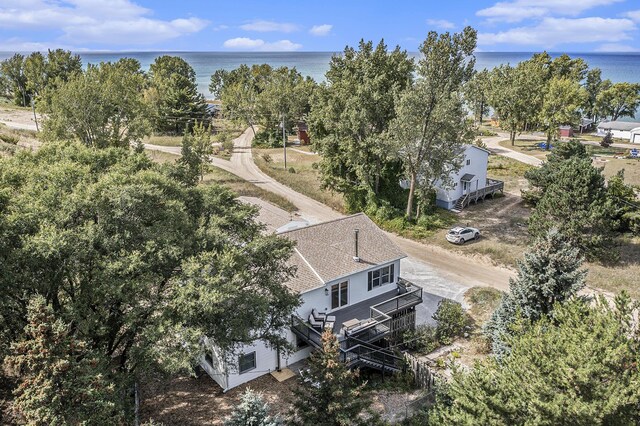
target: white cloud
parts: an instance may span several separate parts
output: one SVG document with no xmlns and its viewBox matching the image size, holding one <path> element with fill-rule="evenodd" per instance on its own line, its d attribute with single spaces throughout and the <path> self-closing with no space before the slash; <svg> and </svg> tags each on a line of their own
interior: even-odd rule
<svg viewBox="0 0 640 426">
<path fill-rule="evenodd" d="M 52 41 L 48 45 L 64 42 L 73 44 L 82 43 L 137 45 L 144 45 L 157 43 L 202 30 L 209 22 L 198 18 L 180 18 L 172 20 L 151 19 L 152 10 L 142 7 L 129 0 L 111 0 L 107 2 L 100 0 L 68 0 L 64 1 L 52 0 L 3 0 L 0 4 L 0 27 L 39 30 L 58 30 L 60 34 L 59 39 Z"/>
<path fill-rule="evenodd" d="M 317 36 L 325 36 L 329 34 L 333 27 L 333 25 L 327 24 L 324 24 L 320 25 L 314 25 L 309 31 L 310 34 Z"/>
<path fill-rule="evenodd" d="M 640 10 L 637 10 L 633 11 L 629 11 L 622 15 L 626 17 L 627 17 L 637 22 L 640 22 Z"/>
<path fill-rule="evenodd" d="M 554 14 L 566 16 L 577 16 L 583 12 L 598 6 L 605 6 L 625 0 L 515 0 L 509 1 L 498 2 L 491 7 L 479 10 L 475 15 L 487 18 L 490 21 L 518 22 L 528 19 L 537 19 Z"/>
<path fill-rule="evenodd" d="M 449 21 L 442 19 L 427 19 L 427 24 L 433 27 L 440 29 L 451 29 L 455 28 L 455 24 Z"/>
<path fill-rule="evenodd" d="M 596 52 L 640 52 L 640 49 L 635 47 L 623 44 L 612 43 L 608 43 L 600 46 L 595 49 Z"/>
<path fill-rule="evenodd" d="M 596 42 L 611 43 L 632 39 L 630 33 L 637 29 L 634 23 L 629 19 L 601 18 L 591 17 L 578 19 L 560 18 L 545 18 L 535 25 L 531 26 L 513 28 L 495 33 L 479 33 L 478 38 L 478 44 L 482 46 L 506 43 L 506 44 L 536 46 L 546 48 L 551 48 L 561 44 L 578 43 L 592 43 Z"/>
<path fill-rule="evenodd" d="M 227 40 L 223 43 L 223 47 L 230 49 L 260 51 L 295 51 L 301 49 L 303 45 L 292 42 L 289 40 L 281 40 L 274 42 L 266 42 L 261 39 L 253 39 L 245 37 L 240 37 Z"/>
<path fill-rule="evenodd" d="M 281 23 L 272 21 L 260 20 L 257 20 L 241 25 L 240 28 L 246 31 L 265 32 L 279 32 L 288 33 L 298 31 L 299 29 L 298 25 L 290 23 Z"/>
</svg>

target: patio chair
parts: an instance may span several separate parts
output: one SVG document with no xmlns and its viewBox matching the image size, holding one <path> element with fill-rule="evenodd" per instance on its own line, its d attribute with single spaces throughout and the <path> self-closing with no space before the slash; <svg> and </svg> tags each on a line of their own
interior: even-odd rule
<svg viewBox="0 0 640 426">
<path fill-rule="evenodd" d="M 316 320 L 320 321 L 329 322 L 334 322 L 334 324 L 336 320 L 335 316 L 329 316 L 325 313 L 321 313 L 317 311 L 317 309 L 313 308 L 311 314 Z"/>
<path fill-rule="evenodd" d="M 322 329 L 325 325 L 324 321 L 316 319 L 313 314 L 310 314 L 309 317 L 309 323 L 312 327 L 320 329 Z"/>
</svg>

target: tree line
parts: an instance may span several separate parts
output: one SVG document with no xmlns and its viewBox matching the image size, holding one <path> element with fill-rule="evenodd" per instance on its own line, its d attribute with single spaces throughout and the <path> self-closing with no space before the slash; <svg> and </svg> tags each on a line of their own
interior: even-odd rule
<svg viewBox="0 0 640 426">
<path fill-rule="evenodd" d="M 33 105 L 44 117 L 43 129 L 45 139 L 75 138 L 90 146 L 126 146 L 139 141 L 153 132 L 163 134 L 179 134 L 194 127 L 197 122 L 209 122 L 211 117 L 203 95 L 198 92 L 195 71 L 186 61 L 178 57 L 164 55 L 155 59 L 147 73 L 143 71 L 139 62 L 131 58 L 123 58 L 116 62 L 83 65 L 80 57 L 62 49 L 48 51 L 46 55 L 36 51 L 27 56 L 16 54 L 0 63 L 0 95 L 13 100 L 17 106 Z"/>
</svg>

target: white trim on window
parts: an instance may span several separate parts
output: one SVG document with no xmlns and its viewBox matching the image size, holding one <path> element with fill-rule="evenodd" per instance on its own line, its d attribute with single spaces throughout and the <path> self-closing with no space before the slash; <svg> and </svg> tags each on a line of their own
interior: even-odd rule
<svg viewBox="0 0 640 426">
<path fill-rule="evenodd" d="M 238 359 L 238 367 L 239 375 L 250 371 L 256 368 L 256 352 L 254 351 L 246 354 L 241 354 Z"/>
</svg>

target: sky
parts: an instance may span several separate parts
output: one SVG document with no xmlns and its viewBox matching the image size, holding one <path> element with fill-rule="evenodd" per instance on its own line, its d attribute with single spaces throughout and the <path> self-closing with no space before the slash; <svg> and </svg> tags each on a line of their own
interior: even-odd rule
<svg viewBox="0 0 640 426">
<path fill-rule="evenodd" d="M 33 51 L 59 47 L 72 50 L 152 51 L 341 51 L 347 45 L 356 45 L 361 38 L 377 41 L 383 38 L 389 46 L 397 45 L 415 52 L 430 30 L 456 32 L 469 24 L 478 30 L 478 51 L 527 52 L 545 50 L 556 52 L 640 52 L 640 0 L 441 0 L 437 1 L 421 0 L 320 0 L 316 1 L 254 0 L 190 0 L 168 1 L 134 0 L 0 0 L 0 51 Z"/>
</svg>

